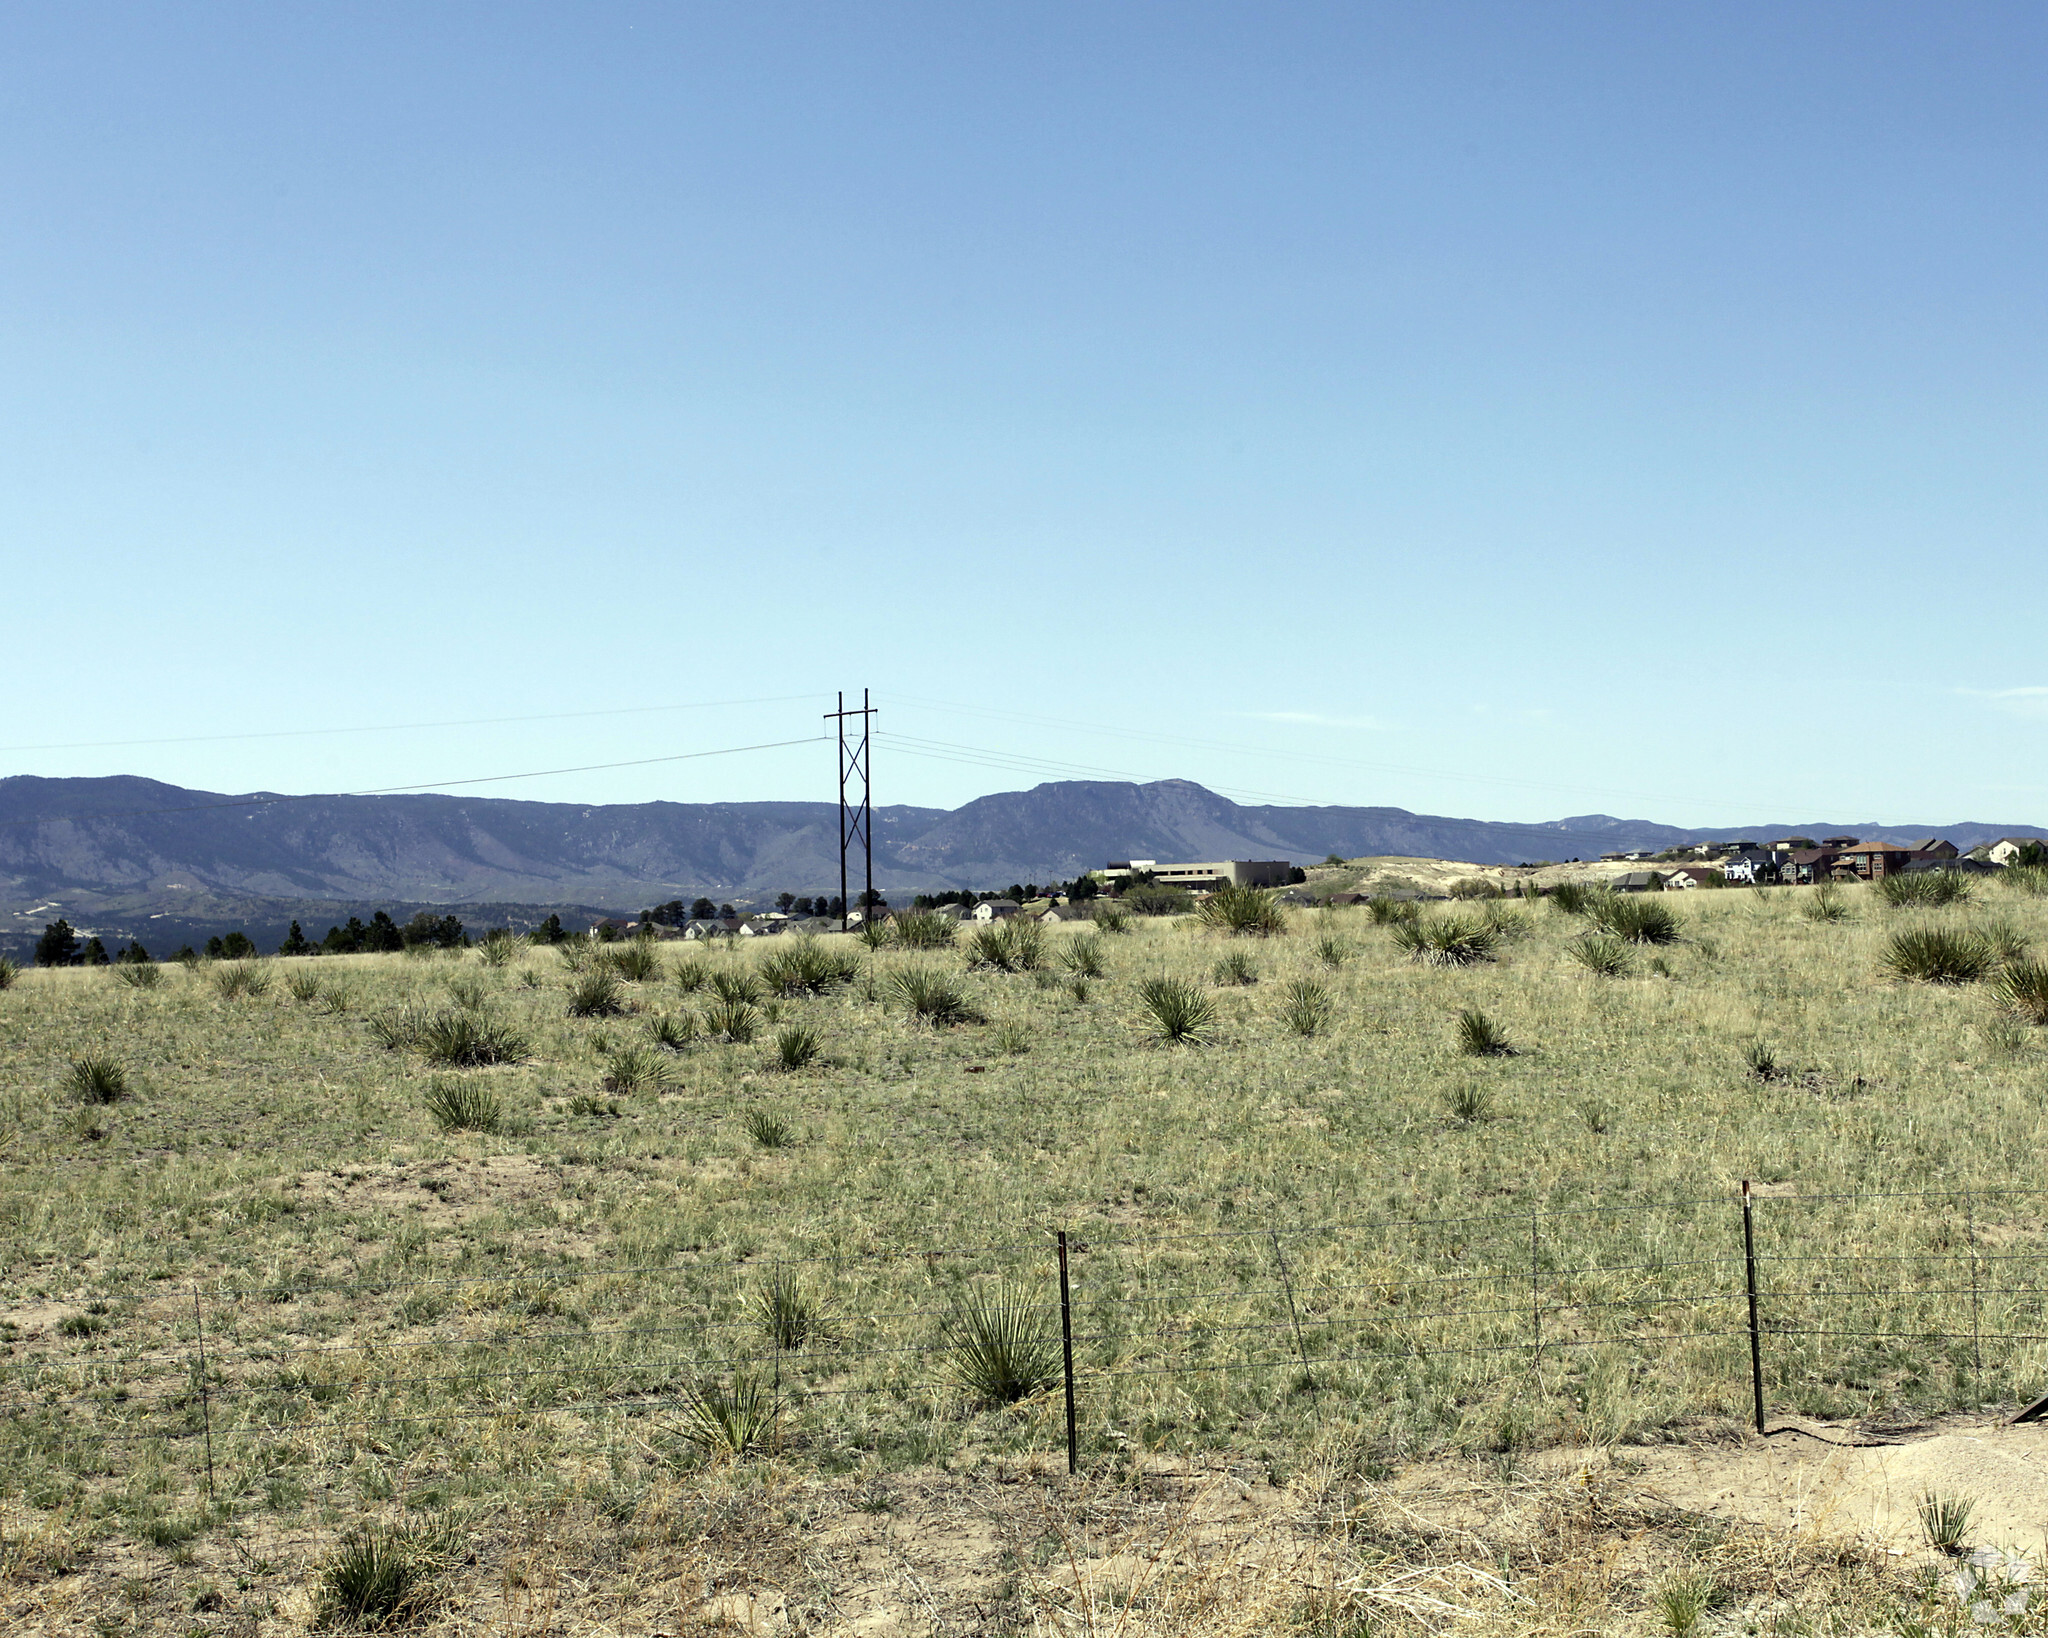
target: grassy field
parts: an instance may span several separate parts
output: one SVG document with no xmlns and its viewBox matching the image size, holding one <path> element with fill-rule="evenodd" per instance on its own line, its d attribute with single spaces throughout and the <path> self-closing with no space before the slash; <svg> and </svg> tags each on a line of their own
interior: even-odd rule
<svg viewBox="0 0 2048 1638">
<path fill-rule="evenodd" d="M 1361 1501 L 1422 1460 L 1473 1461 L 1504 1480 L 1545 1454 L 1728 1435 L 1748 1418 L 1738 1181 L 1756 1181 L 1773 1409 L 1831 1417 L 1930 1414 L 2040 1393 L 2048 1359 L 2028 1266 L 2041 1247 L 2032 1165 L 2042 1143 L 2042 1033 L 1994 1007 L 1986 986 L 1903 983 L 1882 966 L 1888 939 L 1918 927 L 1992 928 L 2005 955 L 2048 942 L 2048 901 L 1988 882 L 1965 905 L 1897 911 L 1852 888 L 1819 920 L 1811 890 L 1664 895 L 1684 922 L 1676 943 L 1625 945 L 1611 977 L 1578 960 L 1589 924 L 1546 903 L 1433 910 L 1497 928 L 1495 959 L 1447 968 L 1416 960 L 1364 908 L 1296 916 L 1278 936 L 1234 938 L 1178 918 L 1106 934 L 1053 929 L 1027 971 L 969 968 L 969 951 L 823 946 L 859 960 L 850 983 L 746 999 L 773 948 L 655 946 L 649 971 L 611 975 L 620 1012 L 571 1015 L 599 962 L 544 949 L 169 968 L 148 988 L 106 970 L 30 971 L 0 995 L 0 1222 L 9 1280 L 0 1319 L 0 1575 L 17 1617 L 50 1631 L 258 1631 L 344 1620 L 330 1570 L 353 1536 L 394 1543 L 444 1591 L 422 1620 L 472 1620 L 484 1575 L 507 1628 L 677 1631 L 679 1618 L 591 1604 L 595 1564 L 702 1624 L 761 1617 L 721 1605 L 738 1563 L 784 1589 L 777 1621 L 797 1631 L 850 1626 L 826 1526 L 1028 1479 L 1039 1509 L 974 1602 L 985 1630 L 1098 1629 L 1075 1541 L 1169 1468 L 1297 1499 L 1289 1541 L 1314 1541 L 1321 1579 L 1277 1575 L 1254 1607 L 1241 1592 L 1122 1607 L 1132 1630 L 1429 1622 L 1346 1581 L 1395 1538 L 1354 1529 Z M 1068 1491 L 1058 1370 L 1054 1231 L 1070 1237 L 1083 1478 Z M 1162 1043 L 1145 991 L 1176 979 L 1213 1015 L 1191 1044 Z M 965 1343 L 1009 1317 L 1018 1393 L 971 1384 Z M 918 1023 L 904 997 L 912 975 L 953 983 L 972 1022 Z M 1215 1528 L 1209 1490 L 1158 1503 L 1159 1530 Z M 935 1591 L 880 1630 L 953 1630 L 954 1607 Z M 495 1038 L 514 1060 L 485 1068 L 434 1064 Z M 1599 1621 L 1651 1620 L 1642 1588 Z M 1507 1596 L 1474 1583 L 1454 1598 L 1483 1611 Z"/>
</svg>

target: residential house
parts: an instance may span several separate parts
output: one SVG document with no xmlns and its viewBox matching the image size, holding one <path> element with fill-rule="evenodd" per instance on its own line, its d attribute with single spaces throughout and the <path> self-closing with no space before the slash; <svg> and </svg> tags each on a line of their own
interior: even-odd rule
<svg viewBox="0 0 2048 1638">
<path fill-rule="evenodd" d="M 1697 866 L 1680 866 L 1667 873 L 1664 885 L 1666 891 L 1690 890 L 1720 885 L 1726 880 L 1725 873 L 1717 867 Z"/>
<path fill-rule="evenodd" d="M 1608 885 L 1611 890 L 1618 892 L 1637 892 L 1660 891 L 1665 887 L 1665 874 L 1657 871 L 1633 871 L 1613 878 Z"/>
<path fill-rule="evenodd" d="M 1896 844 L 1876 841 L 1866 843 L 1853 841 L 1848 845 L 1838 848 L 1829 873 L 1839 878 L 1851 878 L 1873 881 L 1898 872 L 1913 858 L 1913 849 Z"/>
<path fill-rule="evenodd" d="M 1742 850 L 1719 861 L 1718 867 L 1729 885 L 1756 886 L 1775 879 L 1777 863 L 1775 856 L 1762 849 L 1750 848 Z"/>
<path fill-rule="evenodd" d="M 2016 862 L 2022 850 L 2029 846 L 2048 848 L 2048 839 L 2036 837 L 2003 837 L 1991 844 L 1984 852 L 1987 859 L 1995 865 L 2008 866 Z"/>
<path fill-rule="evenodd" d="M 742 924 L 737 916 L 729 918 L 692 919 L 683 926 L 682 935 L 686 940 L 699 940 L 737 935 Z"/>
<path fill-rule="evenodd" d="M 978 922 L 987 923 L 1016 916 L 1020 908 L 1018 902 L 1005 899 L 991 899 L 977 903 L 972 912 L 972 918 Z"/>
<path fill-rule="evenodd" d="M 751 916 L 741 920 L 737 935 L 744 937 L 779 936 L 788 924 L 790 918 L 770 916 Z"/>
<path fill-rule="evenodd" d="M 1832 850 L 1823 848 L 1798 848 L 1780 852 L 1777 856 L 1777 880 L 1782 885 L 1811 885 L 1831 879 L 1830 872 L 1835 856 Z"/>
<path fill-rule="evenodd" d="M 1959 850 L 1955 844 L 1945 839 L 1929 837 L 1910 844 L 1910 851 L 1919 859 L 1956 859 L 1959 855 Z"/>
</svg>

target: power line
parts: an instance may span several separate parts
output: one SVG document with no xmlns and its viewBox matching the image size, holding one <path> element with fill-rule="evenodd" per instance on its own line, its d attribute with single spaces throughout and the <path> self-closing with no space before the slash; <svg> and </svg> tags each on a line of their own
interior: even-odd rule
<svg viewBox="0 0 2048 1638">
<path fill-rule="evenodd" d="M 0 754 L 77 749 L 124 748 L 391 732 L 558 721 L 734 707 L 817 699 L 818 693 L 809 693 L 741 699 L 475 719 L 453 719 L 425 722 L 263 731 L 90 742 L 68 742 L 0 746 Z"/>
<path fill-rule="evenodd" d="M 159 815 L 278 805 L 417 792 L 438 792 L 450 786 L 465 786 L 663 764 L 825 742 L 829 737 L 821 734 L 798 739 L 600 764 L 433 781 L 344 792 L 257 796 L 216 802 L 144 809 L 117 810 L 0 821 L 0 825 L 9 828 L 125 817 L 151 817 Z"/>
</svg>

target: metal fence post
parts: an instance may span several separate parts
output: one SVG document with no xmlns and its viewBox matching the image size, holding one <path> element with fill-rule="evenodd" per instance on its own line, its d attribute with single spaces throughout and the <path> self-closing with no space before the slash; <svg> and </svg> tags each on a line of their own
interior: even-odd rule
<svg viewBox="0 0 2048 1638">
<path fill-rule="evenodd" d="M 1531 1258 L 1530 1279 L 1532 1334 L 1531 1369 L 1540 1378 L 1540 1355 L 1542 1343 L 1539 1263 L 1540 1244 L 1539 1237 L 1540 1213 L 1532 1208 L 1530 1238 Z"/>
<path fill-rule="evenodd" d="M 210 1416 L 210 1388 L 199 1294 L 195 1283 L 192 1290 L 195 1318 L 195 1328 L 199 1358 L 200 1392 L 204 1430 L 207 1471 L 207 1489 L 209 1500 L 215 1497 L 215 1478 Z"/>
<path fill-rule="evenodd" d="M 1078 1470 L 1078 1447 L 1067 1233 L 1063 1229 L 1057 1231 L 1057 1245 L 1063 1350 L 1063 1363 L 1068 1466 L 1069 1475 L 1074 1476 Z"/>
<path fill-rule="evenodd" d="M 1742 1217 L 1745 1252 L 1747 1302 L 1755 1430 L 1760 1436 L 1766 1432 L 1765 1400 L 1760 1348 L 1759 1306 L 1750 1180 L 1744 1179 L 1741 1186 Z"/>
<path fill-rule="evenodd" d="M 1982 1403 L 1981 1320 L 1980 1282 L 1974 1226 L 1974 1191 L 1966 1191 L 1964 1197 L 1966 1216 L 1966 1231 L 1971 1292 L 1972 1329 L 1973 1385 L 1976 1399 Z"/>
</svg>

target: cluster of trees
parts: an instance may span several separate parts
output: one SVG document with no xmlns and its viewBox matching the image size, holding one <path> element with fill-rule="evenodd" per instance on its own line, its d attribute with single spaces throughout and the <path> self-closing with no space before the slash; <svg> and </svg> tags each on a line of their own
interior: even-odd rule
<svg viewBox="0 0 2048 1638">
<path fill-rule="evenodd" d="M 1021 902 L 1042 897 L 1065 897 L 1073 902 L 1082 902 L 1100 896 L 1103 886 L 1093 875 L 1085 874 L 1069 882 L 1033 883 L 1013 883 L 1003 890 L 949 890 L 915 897 L 914 906 L 918 908 L 934 908 L 956 904 L 968 908 L 983 901 L 1006 899 Z"/>
<path fill-rule="evenodd" d="M 352 916 L 344 927 L 331 927 L 317 946 L 304 939 L 298 924 L 293 922 L 290 934 L 279 954 L 341 954 L 394 952 L 420 945 L 444 949 L 466 947 L 470 942 L 460 919 L 452 915 L 436 916 L 427 911 L 417 912 L 404 926 L 397 925 L 386 911 L 378 910 L 368 925 Z M 559 933 L 559 917 L 553 919 Z"/>
</svg>

